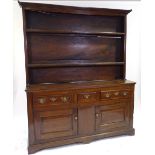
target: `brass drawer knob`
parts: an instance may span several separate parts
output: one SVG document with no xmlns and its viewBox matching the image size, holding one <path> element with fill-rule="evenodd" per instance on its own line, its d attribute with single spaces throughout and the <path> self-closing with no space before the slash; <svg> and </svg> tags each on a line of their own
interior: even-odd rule
<svg viewBox="0 0 155 155">
<path fill-rule="evenodd" d="M 109 98 L 110 96 L 109 92 L 108 94 L 107 92 L 105 95 L 106 98 Z"/>
<path fill-rule="evenodd" d="M 52 97 L 51 96 L 50 101 L 54 102 L 58 99 L 56 97 Z"/>
<path fill-rule="evenodd" d="M 127 96 L 128 93 L 127 92 L 123 92 L 123 95 L 126 96 Z"/>
<path fill-rule="evenodd" d="M 119 92 L 115 92 L 114 95 L 117 96 L 119 95 Z"/>
<path fill-rule="evenodd" d="M 63 102 L 67 102 L 68 101 L 68 97 L 64 96 L 66 97 L 61 97 L 61 99 Z"/>
<path fill-rule="evenodd" d="M 46 100 L 45 98 L 39 98 L 38 101 L 40 104 L 44 104 Z"/>
<path fill-rule="evenodd" d="M 86 99 L 90 98 L 90 95 L 89 94 L 85 94 L 84 97 Z"/>
<path fill-rule="evenodd" d="M 78 117 L 76 116 L 73 118 L 76 120 L 78 120 Z"/>
<path fill-rule="evenodd" d="M 96 112 L 96 118 L 100 117 L 99 116 L 98 112 L 97 114 Z"/>
</svg>

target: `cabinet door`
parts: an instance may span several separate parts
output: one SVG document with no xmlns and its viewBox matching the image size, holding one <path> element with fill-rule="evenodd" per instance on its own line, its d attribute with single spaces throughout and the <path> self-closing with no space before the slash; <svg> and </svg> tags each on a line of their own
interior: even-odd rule
<svg viewBox="0 0 155 155">
<path fill-rule="evenodd" d="M 77 134 L 77 111 L 72 109 L 65 109 L 61 110 L 47 111 L 35 112 L 34 116 L 35 118 L 35 122 L 34 120 L 35 127 L 36 139 L 40 140 L 49 139 L 58 139 L 64 137 L 73 136 Z"/>
<path fill-rule="evenodd" d="M 129 126 L 129 107 L 128 109 L 129 104 L 128 102 L 124 102 L 122 103 L 118 103 L 110 105 L 98 106 L 97 106 L 95 110 L 96 112 L 96 131 L 98 132 L 111 131 L 119 129 L 123 129 Z"/>
</svg>

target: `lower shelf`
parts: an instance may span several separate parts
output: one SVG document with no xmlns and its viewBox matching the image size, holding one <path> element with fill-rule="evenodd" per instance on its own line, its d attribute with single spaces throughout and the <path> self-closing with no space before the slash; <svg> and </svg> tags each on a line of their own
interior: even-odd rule
<svg viewBox="0 0 155 155">
<path fill-rule="evenodd" d="M 85 136 L 76 138 L 68 139 L 56 141 L 45 143 L 37 144 L 28 146 L 28 153 L 31 154 L 43 149 L 50 148 L 54 147 L 61 146 L 68 144 L 79 143 L 90 143 L 92 141 L 104 138 L 116 136 L 123 135 L 131 135 L 131 136 L 135 134 L 135 131 L 133 127 L 132 129 L 122 130 L 110 132 L 98 134 L 93 135 L 89 136 Z"/>
</svg>

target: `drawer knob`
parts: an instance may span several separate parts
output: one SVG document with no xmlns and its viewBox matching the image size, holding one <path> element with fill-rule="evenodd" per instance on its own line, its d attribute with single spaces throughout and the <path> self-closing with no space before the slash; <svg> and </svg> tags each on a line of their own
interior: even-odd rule
<svg viewBox="0 0 155 155">
<path fill-rule="evenodd" d="M 50 101 L 54 102 L 58 99 L 56 97 L 52 97 L 51 96 Z"/>
<path fill-rule="evenodd" d="M 123 95 L 126 96 L 127 96 L 127 92 L 123 92 Z"/>
<path fill-rule="evenodd" d="M 99 116 L 98 112 L 97 114 L 96 112 L 96 118 L 100 117 Z"/>
<path fill-rule="evenodd" d="M 83 98 L 87 99 L 91 96 L 88 94 L 87 94 L 83 96 L 85 97 Z"/>
<path fill-rule="evenodd" d="M 73 118 L 76 120 L 78 120 L 78 117 L 76 116 Z"/>
<path fill-rule="evenodd" d="M 111 94 L 107 93 L 105 94 L 106 98 L 109 98 L 111 96 L 109 95 Z"/>
<path fill-rule="evenodd" d="M 39 98 L 38 100 L 40 104 L 44 104 L 46 100 L 45 98 Z"/>
<path fill-rule="evenodd" d="M 61 97 L 61 99 L 63 102 L 67 102 L 68 100 L 68 98 L 66 97 Z"/>
<path fill-rule="evenodd" d="M 117 96 L 119 95 L 119 92 L 115 92 L 114 95 Z"/>
</svg>

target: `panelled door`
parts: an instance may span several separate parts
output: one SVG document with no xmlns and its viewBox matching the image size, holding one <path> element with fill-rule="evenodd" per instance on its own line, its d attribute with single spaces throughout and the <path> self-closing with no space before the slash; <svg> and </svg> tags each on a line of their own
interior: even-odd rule
<svg viewBox="0 0 155 155">
<path fill-rule="evenodd" d="M 77 134 L 77 110 L 73 109 L 60 109 L 62 110 L 44 111 L 40 111 L 34 112 L 35 123 L 35 127 L 36 139 L 40 140 L 51 139 L 58 139 L 64 137 L 68 137 L 73 136 Z"/>
<path fill-rule="evenodd" d="M 124 102 L 112 104 L 110 105 L 104 105 L 98 106 L 95 108 L 96 118 L 96 131 L 98 132 L 102 131 L 101 132 L 113 131 L 114 130 L 121 129 L 125 128 L 129 126 L 129 111 L 128 109 L 129 103 L 124 101 Z"/>
</svg>

